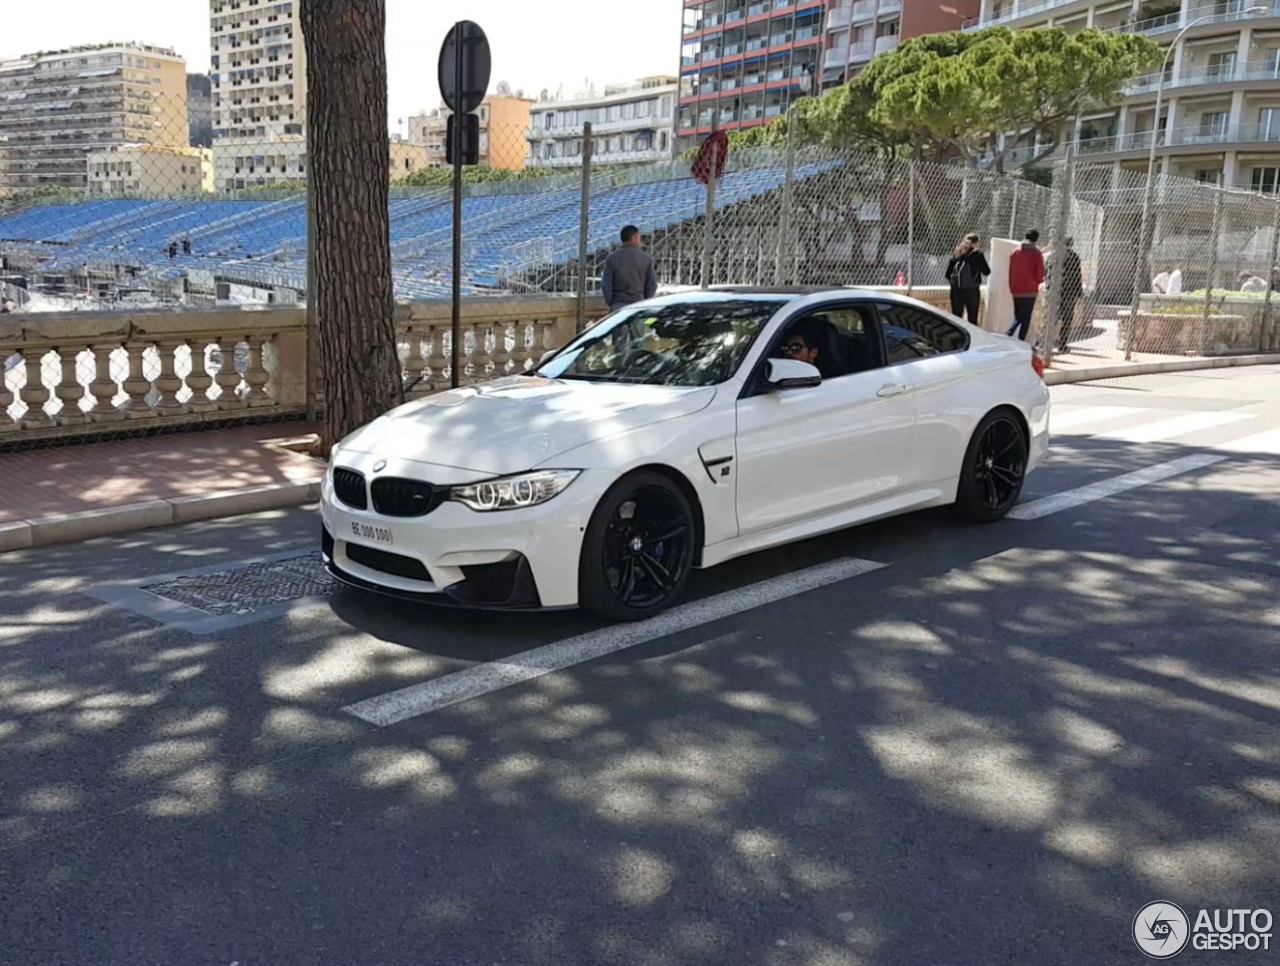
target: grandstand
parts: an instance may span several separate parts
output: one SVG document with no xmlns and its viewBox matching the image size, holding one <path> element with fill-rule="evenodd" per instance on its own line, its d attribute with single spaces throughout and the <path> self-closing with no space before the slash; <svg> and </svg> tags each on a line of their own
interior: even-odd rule
<svg viewBox="0 0 1280 966">
<path fill-rule="evenodd" d="M 37 205 L 0 216 L 0 254 L 6 278 L 26 278 L 31 293 L 55 300 L 76 300 L 95 308 L 123 304 L 213 305 L 240 301 L 289 303 L 306 297 L 306 216 L 304 196 L 268 198 L 132 200 L 116 199 Z M 578 255 L 581 186 L 574 176 L 468 186 L 463 203 L 464 244 L 462 289 L 468 296 L 561 289 Z M 664 236 L 696 223 L 704 211 L 706 190 L 681 163 L 663 163 L 599 176 L 591 187 L 589 250 L 595 263 L 613 246 L 621 225 L 634 222 L 649 236 Z M 448 190 L 397 189 L 389 207 L 395 290 L 399 300 L 439 297 L 450 294 L 452 204 Z M 732 165 L 718 187 L 717 210 L 777 195 L 786 175 L 780 156 Z M 809 178 L 836 161 L 800 164 L 796 179 Z M 189 239 L 192 253 L 170 256 L 169 246 Z"/>
</svg>

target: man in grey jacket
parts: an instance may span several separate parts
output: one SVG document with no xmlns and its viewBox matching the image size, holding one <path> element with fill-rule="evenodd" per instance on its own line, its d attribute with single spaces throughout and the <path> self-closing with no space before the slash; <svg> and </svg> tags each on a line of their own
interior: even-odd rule
<svg viewBox="0 0 1280 966">
<path fill-rule="evenodd" d="M 602 292 L 605 301 L 611 311 L 656 296 L 658 282 L 652 258 L 641 247 L 640 229 L 633 225 L 626 225 L 621 232 L 622 246 L 609 255 L 604 264 L 602 282 Z"/>
</svg>

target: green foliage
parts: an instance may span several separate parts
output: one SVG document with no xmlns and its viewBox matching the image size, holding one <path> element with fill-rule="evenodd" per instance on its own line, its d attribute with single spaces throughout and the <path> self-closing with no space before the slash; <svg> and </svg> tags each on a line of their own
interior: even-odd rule
<svg viewBox="0 0 1280 966">
<path fill-rule="evenodd" d="M 1119 89 L 1127 81 L 1160 62 L 1160 46 L 1140 35 L 1086 30 L 1071 35 L 1057 27 L 1013 31 L 1006 28 L 991 28 L 979 32 L 936 34 L 910 39 L 893 51 L 876 58 L 858 80 L 871 85 L 876 95 L 869 119 L 899 133 L 917 145 L 927 141 L 957 150 L 975 166 L 981 157 L 992 156 L 995 170 L 1004 172 L 1007 154 L 1020 144 L 1041 140 L 1042 154 L 1027 161 L 1033 164 L 1056 149 L 1067 121 L 1084 112 L 1117 99 Z M 1018 131 L 1019 137 L 1008 137 L 1000 147 L 1000 135 Z"/>
<path fill-rule="evenodd" d="M 306 179 L 293 179 L 289 180 L 272 182 L 261 185 L 250 185 L 237 191 L 242 194 L 283 194 L 306 193 Z"/>
</svg>

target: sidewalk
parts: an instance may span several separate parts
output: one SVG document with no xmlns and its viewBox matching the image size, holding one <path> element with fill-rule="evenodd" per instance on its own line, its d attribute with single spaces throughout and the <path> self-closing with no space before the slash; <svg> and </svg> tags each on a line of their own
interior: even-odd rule
<svg viewBox="0 0 1280 966">
<path fill-rule="evenodd" d="M 0 454 L 0 551 L 76 540 L 156 526 L 299 505 L 315 500 L 326 463 L 284 446 L 311 434 L 315 428 L 303 422 L 289 422 L 68 446 Z"/>
</svg>

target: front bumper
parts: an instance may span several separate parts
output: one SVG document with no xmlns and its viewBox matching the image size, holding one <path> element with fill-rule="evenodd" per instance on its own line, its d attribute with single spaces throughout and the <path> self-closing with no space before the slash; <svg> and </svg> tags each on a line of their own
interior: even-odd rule
<svg viewBox="0 0 1280 966">
<path fill-rule="evenodd" d="M 478 607 L 516 609 L 575 607 L 578 602 L 578 574 L 583 535 L 598 500 L 614 479 L 604 471 L 584 471 L 564 492 L 540 506 L 517 510 L 482 513 L 448 501 L 419 517 L 395 517 L 350 507 L 335 497 L 331 472 L 326 473 L 321 489 L 322 547 L 326 568 L 336 578 L 350 585 L 414 600 Z M 421 465 L 412 471 L 415 479 L 452 484 L 458 471 Z M 338 465 L 372 476 L 362 454 L 340 455 Z M 397 468 L 400 475 L 408 475 L 403 464 Z"/>
</svg>

